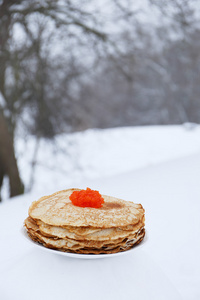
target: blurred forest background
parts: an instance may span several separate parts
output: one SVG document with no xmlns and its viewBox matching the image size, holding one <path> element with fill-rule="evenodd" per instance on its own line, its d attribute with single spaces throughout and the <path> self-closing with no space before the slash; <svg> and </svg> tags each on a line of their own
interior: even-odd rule
<svg viewBox="0 0 200 300">
<path fill-rule="evenodd" d="M 43 138 L 51 140 L 59 134 L 84 130 L 88 128 L 102 128 L 126 126 L 165 124 L 200 123 L 200 0 L 142 0 L 138 1 L 120 0 L 77 0 L 73 1 L 61 0 L 54 1 L 48 0 L 35 1 L 23 0 L 0 0 L 0 188 L 6 175 L 9 179 L 11 197 L 23 193 L 24 188 L 18 168 L 15 152 L 15 144 L 18 137 L 32 135 L 38 140 Z"/>
</svg>

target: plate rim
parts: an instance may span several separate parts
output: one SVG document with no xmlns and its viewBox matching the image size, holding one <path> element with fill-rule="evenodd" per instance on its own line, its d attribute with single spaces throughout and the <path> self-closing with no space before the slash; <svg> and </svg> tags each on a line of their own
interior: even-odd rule
<svg viewBox="0 0 200 300">
<path fill-rule="evenodd" d="M 49 252 L 50 253 L 64 256 L 72 258 L 81 259 L 98 259 L 102 258 L 115 257 L 121 255 L 127 254 L 145 245 L 148 239 L 148 235 L 146 229 L 145 230 L 145 235 L 142 241 L 141 242 L 130 249 L 125 251 L 115 253 L 111 253 L 105 254 L 107 253 L 101 254 L 82 254 L 67 252 L 57 250 L 49 248 L 46 247 L 39 243 L 34 241 L 29 237 L 26 229 L 23 225 L 20 231 L 23 236 L 26 240 L 27 241 L 33 245 L 39 247 L 39 248 Z"/>
</svg>

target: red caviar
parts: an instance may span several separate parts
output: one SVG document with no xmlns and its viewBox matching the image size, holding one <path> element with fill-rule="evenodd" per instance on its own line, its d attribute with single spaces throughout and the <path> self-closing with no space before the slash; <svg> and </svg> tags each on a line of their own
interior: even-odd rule
<svg viewBox="0 0 200 300">
<path fill-rule="evenodd" d="M 85 189 L 87 190 L 75 191 L 69 196 L 69 198 L 75 206 L 86 207 L 100 208 L 104 202 L 104 200 L 103 198 L 98 191 L 92 190 L 89 188 Z"/>
</svg>

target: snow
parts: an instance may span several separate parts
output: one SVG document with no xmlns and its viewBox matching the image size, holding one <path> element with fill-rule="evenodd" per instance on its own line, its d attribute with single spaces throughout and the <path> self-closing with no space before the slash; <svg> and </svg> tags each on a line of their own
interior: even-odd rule
<svg viewBox="0 0 200 300">
<path fill-rule="evenodd" d="M 32 138 L 26 139 L 20 139 L 17 144 L 17 153 L 20 171 L 27 190 L 29 189 L 32 181 L 32 193 L 38 192 L 45 193 L 49 188 L 49 192 L 56 190 L 63 189 L 67 186 L 89 179 L 107 177 L 146 167 L 177 158 L 186 156 L 200 152 L 200 126 L 192 126 L 192 124 L 186 124 L 183 126 L 161 126 L 139 127 L 130 127 L 107 129 L 103 130 L 97 129 L 92 129 L 76 133 L 59 135 L 53 142 L 41 140 L 39 142 Z M 32 164 L 33 160 L 37 160 L 37 164 L 32 173 Z M 33 157 L 37 151 L 37 157 Z"/>
<path fill-rule="evenodd" d="M 84 187 L 88 184 L 91 188 L 99 190 L 103 193 L 113 195 L 117 197 L 143 204 L 146 211 L 146 228 L 148 236 L 148 242 L 146 245 L 145 250 L 162 269 L 174 285 L 178 290 L 184 300 L 196 300 L 200 299 L 200 289 L 199 285 L 200 277 L 200 241 L 198 237 L 200 236 L 200 186 L 199 182 L 200 174 L 200 153 L 151 166 L 143 169 L 132 171 L 122 174 L 99 180 L 84 181 L 80 187 Z"/>
<path fill-rule="evenodd" d="M 21 213 L 17 216 L 20 225 L 25 216 L 31 202 L 41 196 L 64 188 L 75 187 L 83 188 L 88 187 L 99 190 L 103 194 L 112 195 L 130 201 L 142 204 L 146 211 L 146 226 L 148 241 L 144 248 L 145 253 L 161 268 L 182 296 L 183 300 L 200 300 L 200 290 L 199 286 L 200 276 L 200 225 L 200 186 L 199 182 L 200 174 L 200 126 L 189 124 L 181 126 L 162 126 L 123 128 L 100 130 L 95 129 L 68 135 L 58 136 L 53 143 L 42 140 L 37 145 L 35 139 L 20 140 L 17 145 L 20 169 L 25 183 L 30 183 L 31 163 L 35 144 L 38 150 L 37 157 L 38 165 L 35 169 L 34 184 L 31 192 L 12 201 L 6 201 L 1 207 L 10 206 L 10 216 L 15 215 L 17 200 Z"/>
</svg>

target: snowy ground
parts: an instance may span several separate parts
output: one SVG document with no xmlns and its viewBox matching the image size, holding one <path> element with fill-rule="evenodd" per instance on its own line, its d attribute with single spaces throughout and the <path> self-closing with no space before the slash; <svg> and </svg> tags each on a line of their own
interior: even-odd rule
<svg viewBox="0 0 200 300">
<path fill-rule="evenodd" d="M 162 126 L 140 127 L 129 127 L 101 130 L 93 129 L 78 133 L 58 136 L 53 143 L 44 140 L 36 141 L 32 138 L 19 140 L 17 144 L 17 153 L 21 175 L 26 186 L 26 190 L 35 193 L 44 193 L 66 188 L 65 187 L 88 179 L 103 178 L 150 166 L 159 163 L 186 156 L 200 152 L 200 126 L 186 125 L 181 126 Z M 34 166 L 34 161 L 38 164 Z M 7 193 L 4 191 L 5 197 Z"/>
<path fill-rule="evenodd" d="M 35 169 L 34 176 L 34 181 L 32 193 L 19 197 L 19 203 L 23 204 L 19 217 L 19 225 L 26 215 L 28 207 L 32 201 L 40 196 L 62 189 L 70 187 L 77 187 L 84 188 L 88 186 L 98 190 L 103 194 L 108 194 L 138 203 L 142 203 L 146 211 L 146 226 L 148 234 L 148 242 L 145 249 L 146 253 L 159 265 L 185 300 L 200 300 L 200 290 L 199 286 L 200 276 L 200 242 L 198 238 L 200 234 L 200 187 L 199 183 L 200 173 L 200 126 L 162 126 L 127 128 L 123 128 L 103 130 L 89 130 L 84 132 L 58 137 L 53 144 L 40 140 L 37 156 L 38 165 Z M 18 146 L 18 151 L 21 173 L 26 184 L 30 183 L 31 165 L 35 143 L 32 139 L 25 142 L 21 140 Z M 12 203 L 5 203 L 5 206 L 13 206 L 17 199 Z M 10 228 L 11 234 L 14 228 Z"/>
</svg>

